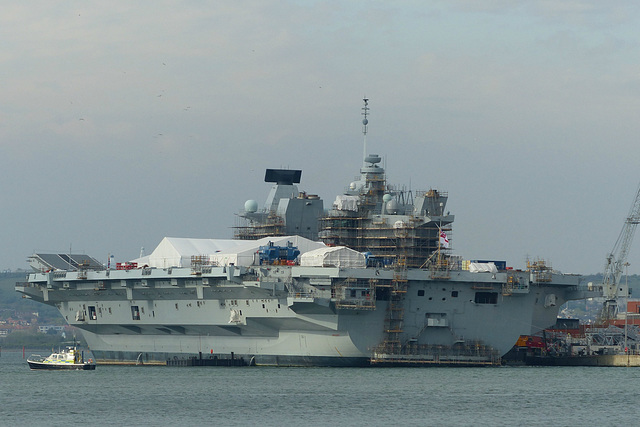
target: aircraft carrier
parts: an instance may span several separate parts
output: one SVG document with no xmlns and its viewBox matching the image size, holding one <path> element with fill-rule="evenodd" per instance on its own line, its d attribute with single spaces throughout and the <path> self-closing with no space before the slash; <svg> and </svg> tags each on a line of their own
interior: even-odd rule
<svg viewBox="0 0 640 427">
<path fill-rule="evenodd" d="M 259 210 L 257 201 L 248 200 L 237 216 L 233 239 L 205 239 L 165 238 L 150 255 L 129 262 L 106 266 L 86 255 L 34 253 L 29 259 L 34 271 L 15 289 L 32 299 L 57 307 L 67 322 L 81 331 L 98 363 L 227 364 L 294 366 L 443 365 L 448 366 L 475 366 L 500 364 L 500 357 L 511 349 L 520 335 L 527 335 L 554 324 L 560 307 L 566 301 L 596 295 L 581 285 L 581 276 L 555 273 L 544 261 L 529 262 L 524 270 L 512 269 L 505 260 L 466 260 L 452 254 L 452 216 L 446 209 L 448 193 L 433 189 L 412 192 L 389 185 L 379 155 L 365 155 L 359 175 L 327 210 L 321 197 L 298 190 L 302 170 L 267 169 L 264 180 L 272 185 L 264 207 Z M 366 148 L 368 103 L 365 99 L 363 127 Z"/>
</svg>

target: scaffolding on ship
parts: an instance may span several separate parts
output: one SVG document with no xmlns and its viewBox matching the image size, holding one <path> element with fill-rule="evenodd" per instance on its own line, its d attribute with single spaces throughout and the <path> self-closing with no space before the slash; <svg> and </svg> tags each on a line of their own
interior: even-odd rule
<svg viewBox="0 0 640 427">
<path fill-rule="evenodd" d="M 425 266 L 425 262 L 429 257 L 440 249 L 439 242 L 440 233 L 444 232 L 451 237 L 452 230 L 449 225 L 441 226 L 435 222 L 425 223 L 422 218 L 407 213 L 407 221 L 396 221 L 392 223 L 388 216 L 380 215 L 379 203 L 370 194 L 378 191 L 371 190 L 362 200 L 357 211 L 332 211 L 331 214 L 320 219 L 321 240 L 329 246 L 346 246 L 360 252 L 369 252 L 381 265 L 392 265 L 397 262 L 399 252 L 405 258 L 403 262 L 407 268 L 419 268 Z M 400 192 L 397 197 L 401 200 L 397 204 L 412 206 L 412 196 L 410 192 Z M 447 195 L 434 190 L 423 193 L 427 198 L 438 199 Z"/>
<path fill-rule="evenodd" d="M 268 237 L 286 236 L 286 231 L 284 219 L 280 216 L 274 213 L 269 213 L 263 221 L 250 221 L 240 217 L 236 217 L 236 225 L 233 227 L 234 231 L 234 239 L 243 240 L 257 240 Z"/>
</svg>

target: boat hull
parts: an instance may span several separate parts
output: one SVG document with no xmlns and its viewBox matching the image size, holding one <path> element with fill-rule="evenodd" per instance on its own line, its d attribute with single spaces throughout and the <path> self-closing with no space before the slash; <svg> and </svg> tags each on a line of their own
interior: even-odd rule
<svg viewBox="0 0 640 427">
<path fill-rule="evenodd" d="M 97 364 L 86 363 L 78 364 L 74 364 L 66 363 L 62 364 L 46 363 L 31 361 L 27 360 L 28 364 L 31 370 L 95 370 Z"/>
<path fill-rule="evenodd" d="M 276 266 L 272 267 L 212 267 L 196 275 L 192 268 L 50 273 L 31 273 L 28 283 L 16 289 L 36 300 L 56 307 L 70 324 L 80 329 L 97 363 L 138 364 L 166 364 L 192 360 L 220 361 L 241 358 L 246 365 L 290 366 L 356 366 L 397 364 L 448 365 L 493 363 L 510 350 L 520 335 L 527 335 L 554 324 L 560 306 L 567 300 L 585 297 L 576 293 L 579 277 L 556 275 L 539 284 L 530 272 L 471 273 L 467 271 L 451 271 L 443 278 L 428 270 L 408 269 L 401 281 L 393 269 Z M 521 284 L 520 288 L 507 287 L 515 278 Z M 389 320 L 395 313 L 401 313 L 401 320 Z M 402 292 L 393 290 L 402 285 Z"/>
</svg>

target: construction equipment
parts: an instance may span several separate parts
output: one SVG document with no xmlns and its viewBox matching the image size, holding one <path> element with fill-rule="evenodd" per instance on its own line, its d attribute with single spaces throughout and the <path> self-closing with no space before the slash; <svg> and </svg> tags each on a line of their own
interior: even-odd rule
<svg viewBox="0 0 640 427">
<path fill-rule="evenodd" d="M 620 282 L 624 267 L 628 265 L 627 258 L 637 225 L 640 223 L 640 187 L 639 185 L 635 198 L 620 234 L 615 244 L 611 253 L 607 256 L 603 278 L 603 295 L 605 300 L 601 316 L 603 320 L 613 319 L 617 314 L 618 309 L 617 298 L 621 297 L 628 298 L 628 286 Z"/>
</svg>

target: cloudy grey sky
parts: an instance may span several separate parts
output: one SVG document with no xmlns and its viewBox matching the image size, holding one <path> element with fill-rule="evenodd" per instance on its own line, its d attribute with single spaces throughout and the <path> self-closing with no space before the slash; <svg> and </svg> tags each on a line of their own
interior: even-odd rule
<svg viewBox="0 0 640 427">
<path fill-rule="evenodd" d="M 248 198 L 264 202 L 269 186 L 263 182 L 265 167 L 303 168 L 301 189 L 321 195 L 328 206 L 358 173 L 362 154 L 361 97 L 370 97 L 369 151 L 384 156 L 390 183 L 410 185 L 413 190 L 436 188 L 449 192 L 449 208 L 456 217 L 451 247 L 465 258 L 505 259 L 514 267 L 523 267 L 527 256 L 548 259 L 557 270 L 584 274 L 601 272 L 607 252 L 613 247 L 640 181 L 640 28 L 640 7 L 636 2 L 587 0 L 547 1 L 227 1 L 112 1 L 93 6 L 81 1 L 55 2 L 36 0 L 3 5 L 0 17 L 2 95 L 0 103 L 0 198 L 0 269 L 26 268 L 26 258 L 35 251 L 85 252 L 105 262 L 111 252 L 119 262 L 137 257 L 142 246 L 149 252 L 165 237 L 231 238 L 234 215 Z M 630 272 L 640 272 L 640 249 L 632 249 Z"/>
</svg>

